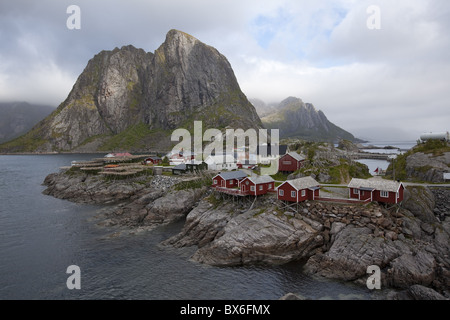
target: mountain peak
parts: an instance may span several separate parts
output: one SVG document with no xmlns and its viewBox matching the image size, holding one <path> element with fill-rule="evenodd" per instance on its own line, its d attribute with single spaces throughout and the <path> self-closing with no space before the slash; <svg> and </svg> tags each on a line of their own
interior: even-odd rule
<svg viewBox="0 0 450 320">
<path fill-rule="evenodd" d="M 304 103 L 301 99 L 294 97 L 288 97 L 281 102 L 276 108 L 276 112 L 262 118 L 263 125 L 269 129 L 280 129 L 280 137 L 285 138 L 291 137 L 296 138 L 302 138 L 308 140 L 339 141 L 340 139 L 355 140 L 354 136 L 350 133 L 342 129 L 330 122 L 322 111 L 315 108 L 313 104 L 309 103 Z"/>
<path fill-rule="evenodd" d="M 194 120 L 203 121 L 203 128 L 217 128 L 222 129 L 228 126 L 245 129 L 262 127 L 262 123 L 254 108 L 242 92 L 232 69 L 227 59 L 215 49 L 203 43 L 187 33 L 173 29 L 167 33 L 165 42 L 153 53 L 149 53 L 130 45 L 108 51 L 102 51 L 92 58 L 78 78 L 67 98 L 57 110 L 39 124 L 12 147 L 3 145 L 1 149 L 15 152 L 26 151 L 79 151 L 82 146 L 84 152 L 101 150 L 110 151 L 120 148 L 129 151 L 155 149 L 159 151 L 169 150 L 172 144 L 170 134 L 176 128 L 192 128 Z"/>
</svg>

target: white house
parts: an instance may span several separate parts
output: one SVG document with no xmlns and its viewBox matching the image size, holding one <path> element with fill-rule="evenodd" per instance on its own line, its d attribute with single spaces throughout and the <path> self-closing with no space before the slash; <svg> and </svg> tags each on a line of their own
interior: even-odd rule
<svg viewBox="0 0 450 320">
<path fill-rule="evenodd" d="M 234 170 L 238 168 L 237 165 L 235 158 L 233 156 L 226 154 L 228 155 L 216 155 L 212 156 L 212 155 L 209 156 L 203 161 L 208 164 L 208 169 L 211 170 L 219 171 L 226 170 Z"/>
</svg>

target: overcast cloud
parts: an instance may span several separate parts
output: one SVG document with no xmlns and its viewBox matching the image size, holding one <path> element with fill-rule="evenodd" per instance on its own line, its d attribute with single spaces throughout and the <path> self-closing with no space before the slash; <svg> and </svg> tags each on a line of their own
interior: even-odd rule
<svg viewBox="0 0 450 320">
<path fill-rule="evenodd" d="M 0 2 L 0 101 L 27 101 L 31 103 L 44 103 L 56 106 L 66 98 L 78 76 L 92 57 L 101 50 L 108 50 L 130 44 L 152 52 L 164 41 L 166 32 L 173 28 L 181 30 L 218 49 L 230 61 L 243 91 L 250 98 L 258 98 L 268 102 L 280 101 L 289 96 L 296 96 L 324 111 L 329 120 L 360 137 L 395 140 L 400 139 L 417 139 L 422 131 L 449 131 L 450 110 L 450 1 L 444 0 L 357 1 L 353 0 L 323 1 L 199 0 L 135 1 L 86 0 L 56 1 L 16 1 Z M 67 7 L 74 4 L 81 8 L 81 30 L 70 30 L 66 28 Z M 381 30 L 371 30 L 367 26 L 367 9 L 372 4 L 381 9 Z"/>
</svg>

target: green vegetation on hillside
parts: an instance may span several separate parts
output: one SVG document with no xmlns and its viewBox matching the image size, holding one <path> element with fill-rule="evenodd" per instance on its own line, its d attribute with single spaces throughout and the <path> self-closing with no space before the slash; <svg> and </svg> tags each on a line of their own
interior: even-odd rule
<svg viewBox="0 0 450 320">
<path fill-rule="evenodd" d="M 351 161 L 344 159 L 340 159 L 340 163 L 336 165 L 330 161 L 324 160 L 326 159 L 321 159 L 320 163 L 311 164 L 311 162 L 307 162 L 304 167 L 301 168 L 294 173 L 295 175 L 300 174 L 307 176 L 313 175 L 321 182 L 335 184 L 347 183 L 353 178 L 359 178 L 366 179 L 372 177 L 369 171 L 367 166 L 358 162 Z"/>
<path fill-rule="evenodd" d="M 156 130 L 151 130 L 145 123 L 141 123 L 127 128 L 127 129 L 120 133 L 111 137 L 109 140 L 99 147 L 99 151 L 121 150 L 145 149 L 145 138 L 156 132 Z"/>
<path fill-rule="evenodd" d="M 45 139 L 41 138 L 40 128 L 34 127 L 31 131 L 17 138 L 5 143 L 0 145 L 0 152 L 32 152 L 38 150 L 40 146 L 47 142 Z"/>
</svg>

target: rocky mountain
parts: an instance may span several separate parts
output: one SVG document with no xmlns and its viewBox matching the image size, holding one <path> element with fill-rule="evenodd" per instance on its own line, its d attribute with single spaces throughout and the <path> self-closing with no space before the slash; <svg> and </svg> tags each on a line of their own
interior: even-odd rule
<svg viewBox="0 0 450 320">
<path fill-rule="evenodd" d="M 153 54 L 129 45 L 109 51 L 102 51 L 93 57 L 79 77 L 65 101 L 50 115 L 25 135 L 7 144 L 0 146 L 0 151 L 16 152 L 21 151 L 106 151 L 117 150 L 142 151 L 167 149 L 171 148 L 170 136 L 173 130 L 179 128 L 192 129 L 194 120 L 203 120 L 203 128 L 215 128 L 222 129 L 228 126 L 237 129 L 260 128 L 262 124 L 253 106 L 241 91 L 231 66 L 226 58 L 215 49 L 203 43 L 192 36 L 177 30 L 172 30 L 167 33 L 165 41 Z"/>
<path fill-rule="evenodd" d="M 280 138 L 301 138 L 306 140 L 321 141 L 330 141 L 337 142 L 342 139 L 354 141 L 360 141 L 350 133 L 330 122 L 321 110 L 316 110 L 312 104 L 308 103 L 304 103 L 301 99 L 294 97 L 289 97 L 281 102 L 277 107 L 276 112 L 266 116 L 261 119 L 265 127 L 269 129 L 280 129 Z"/>
<path fill-rule="evenodd" d="M 266 103 L 263 101 L 259 99 L 255 98 L 252 98 L 248 100 L 252 103 L 255 108 L 257 113 L 261 118 L 276 112 L 277 110 L 278 103 Z"/>
<path fill-rule="evenodd" d="M 56 108 L 45 105 L 30 104 L 26 102 L 5 102 L 0 104 L 0 143 L 8 141 L 17 137 L 29 131 L 33 126 L 51 113 Z"/>
</svg>

